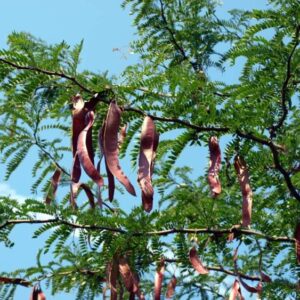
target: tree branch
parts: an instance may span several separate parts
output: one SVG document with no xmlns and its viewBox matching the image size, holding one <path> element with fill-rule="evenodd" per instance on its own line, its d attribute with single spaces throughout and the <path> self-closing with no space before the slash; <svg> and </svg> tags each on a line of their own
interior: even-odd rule
<svg viewBox="0 0 300 300">
<path fill-rule="evenodd" d="M 288 99 L 288 94 L 289 90 L 288 88 L 289 82 L 292 76 L 291 66 L 292 62 L 292 59 L 296 49 L 299 44 L 300 25 L 298 25 L 296 29 L 295 38 L 295 43 L 289 55 L 287 60 L 286 77 L 281 90 L 281 106 L 283 113 L 277 124 L 274 124 L 270 129 L 271 136 L 275 136 L 275 132 L 282 126 L 287 117 L 288 113 L 288 109 L 287 105 Z"/>
<path fill-rule="evenodd" d="M 133 236 L 135 237 L 140 236 L 165 236 L 178 233 L 187 234 L 222 234 L 237 233 L 247 235 L 252 235 L 269 241 L 278 242 L 291 243 L 295 243 L 295 239 L 287 236 L 271 236 L 255 230 L 232 227 L 228 229 L 222 229 L 200 228 L 175 228 L 166 230 L 156 231 L 147 231 L 149 232 L 135 231 L 131 232 L 120 228 L 116 228 L 104 226 L 94 225 L 82 225 L 77 223 L 73 223 L 68 221 L 57 218 L 53 218 L 55 219 L 35 220 L 31 219 L 11 220 L 6 221 L 0 225 L 0 230 L 10 225 L 27 224 L 36 224 L 53 223 L 57 223 L 57 225 L 66 225 L 76 229 L 95 230 L 106 231 Z"/>
</svg>

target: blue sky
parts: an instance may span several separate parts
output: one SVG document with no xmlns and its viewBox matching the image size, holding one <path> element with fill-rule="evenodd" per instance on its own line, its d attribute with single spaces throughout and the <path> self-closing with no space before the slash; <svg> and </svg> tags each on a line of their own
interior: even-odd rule
<svg viewBox="0 0 300 300">
<path fill-rule="evenodd" d="M 26 31 L 50 43 L 57 43 L 63 40 L 72 45 L 77 43 L 84 38 L 84 47 L 81 68 L 102 72 L 108 69 L 110 75 L 121 73 L 127 65 L 137 62 L 138 58 L 135 54 L 130 54 L 129 44 L 134 38 L 134 29 L 131 24 L 133 19 L 129 16 L 129 11 L 120 9 L 121 1 L 103 0 L 25 0 L 12 0 L 8 1 L 1 1 L 0 42 L 0 48 L 5 47 L 6 37 L 13 31 Z M 1 254 L 0 259 L 1 271 L 7 271 L 32 265 L 35 261 L 34 255 L 40 244 L 37 240 L 31 240 L 29 226 L 24 226 L 16 229 L 12 236 L 17 245 L 12 249 L 7 249 L 0 245 Z M 21 200 L 30 196 L 31 171 L 28 176 L 29 168 L 35 157 L 33 153 L 10 179 L 7 183 L 3 183 L 4 168 L 0 165 L 0 194 L 8 194 Z M 265 1 L 260 0 L 243 1 L 223 0 L 222 12 L 232 8 L 263 8 Z M 203 163 L 199 162 L 199 170 L 206 166 L 206 149 L 199 150 L 194 146 L 180 158 L 180 164 L 193 164 L 190 157 L 203 157 Z M 29 297 L 29 289 L 20 288 L 15 299 L 20 300 Z M 58 300 L 67 300 L 75 298 L 74 294 L 64 295 L 54 296 Z M 55 298 L 47 294 L 47 300 Z M 115 47 L 121 51 L 114 51 Z M 227 80 L 234 79 L 230 76 Z"/>
</svg>

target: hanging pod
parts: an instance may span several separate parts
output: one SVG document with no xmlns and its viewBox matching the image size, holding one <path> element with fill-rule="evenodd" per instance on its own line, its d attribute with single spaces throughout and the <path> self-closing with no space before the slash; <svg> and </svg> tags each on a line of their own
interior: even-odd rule
<svg viewBox="0 0 300 300">
<path fill-rule="evenodd" d="M 200 259 L 198 256 L 197 251 L 195 247 L 194 247 L 190 249 L 189 256 L 189 260 L 192 265 L 196 271 L 200 274 L 204 275 L 209 273 L 208 269 L 205 268 Z"/>
<path fill-rule="evenodd" d="M 251 189 L 249 176 L 248 169 L 246 163 L 242 157 L 238 155 L 237 155 L 234 160 L 234 165 L 238 178 L 243 199 L 242 208 L 242 226 L 246 227 L 250 226 L 251 222 L 252 206 L 252 189 Z"/>
<path fill-rule="evenodd" d="M 115 177 L 119 180 L 121 184 L 123 184 L 127 191 L 134 196 L 136 195 L 134 188 L 127 177 L 122 170 L 119 162 L 118 153 L 118 134 L 121 118 L 121 110 L 115 101 L 111 101 L 106 118 L 104 131 L 103 138 L 103 145 L 104 155 L 106 159 L 108 169 L 112 174 Z"/>
<path fill-rule="evenodd" d="M 33 287 L 29 300 L 46 300 L 46 298 L 41 288 L 39 283 L 38 283 Z"/>
<path fill-rule="evenodd" d="M 162 285 L 164 276 L 165 266 L 164 260 L 160 260 L 162 261 L 158 264 L 157 269 L 155 275 L 154 292 L 154 300 L 160 300 Z"/>
<path fill-rule="evenodd" d="M 88 151 L 87 142 L 87 135 L 94 122 L 94 113 L 95 112 L 91 111 L 87 113 L 86 117 L 86 121 L 87 125 L 85 127 L 81 132 L 78 138 L 78 140 L 77 151 L 80 163 L 83 168 L 88 176 L 99 186 L 103 186 L 103 179 L 96 169 L 93 162 L 90 158 Z"/>
<path fill-rule="evenodd" d="M 221 151 L 219 145 L 218 140 L 216 136 L 211 136 L 213 137 L 210 137 L 208 145 L 209 145 L 210 160 L 209 160 L 208 181 L 210 187 L 211 193 L 214 198 L 218 196 L 221 192 L 221 184 L 219 178 L 219 173 L 221 165 Z"/>
<path fill-rule="evenodd" d="M 138 182 L 141 188 L 142 192 L 142 200 L 143 206 L 145 211 L 149 212 L 152 210 L 153 202 L 153 196 L 154 192 L 152 184 L 152 176 L 154 168 L 154 162 L 158 145 L 159 137 L 158 133 L 156 131 L 154 122 L 152 118 L 147 116 L 144 119 L 142 126 L 141 133 L 140 148 L 139 161 L 138 178 Z"/>
</svg>

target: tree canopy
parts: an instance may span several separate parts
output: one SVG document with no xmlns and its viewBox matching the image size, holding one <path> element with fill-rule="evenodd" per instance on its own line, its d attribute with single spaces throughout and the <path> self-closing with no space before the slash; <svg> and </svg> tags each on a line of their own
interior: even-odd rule
<svg viewBox="0 0 300 300">
<path fill-rule="evenodd" d="M 37 156 L 26 176 L 32 176 L 32 198 L 21 203 L 11 197 L 0 196 L 0 242 L 11 248 L 17 242 L 10 239 L 9 234 L 17 227 L 34 223 L 33 238 L 47 237 L 37 255 L 36 265 L 8 273 L 1 270 L 0 299 L 11 299 L 19 285 L 34 287 L 35 294 L 40 291 L 36 283 L 40 282 L 45 294 L 77 289 L 77 299 L 96 299 L 105 295 L 111 299 L 135 298 L 160 299 L 160 294 L 180 299 L 234 299 L 240 295 L 259 294 L 262 299 L 295 299 L 299 296 L 300 230 L 300 121 L 299 91 L 300 75 L 300 4 L 298 0 L 269 0 L 266 10 L 241 11 L 236 9 L 228 12 L 228 17 L 222 19 L 218 12 L 219 2 L 212 0 L 125 0 L 122 5 L 130 7 L 138 35 L 130 47 L 140 58 L 138 63 L 128 67 L 118 79 L 103 73 L 78 70 L 83 42 L 71 48 L 65 41 L 52 46 L 26 32 L 14 32 L 8 36 L 7 49 L 0 49 L 0 141 L 1 161 L 6 167 L 6 180 L 19 167 L 30 153 L 37 151 Z M 178 166 L 178 157 L 190 148 L 207 149 L 208 157 L 193 156 L 193 166 Z M 125 178 L 117 161 L 119 156 L 121 163 L 131 161 L 131 172 Z M 134 195 L 128 181 L 134 184 L 137 199 L 134 203 L 126 189 Z M 228 81 L 225 76 L 231 72 L 238 72 L 236 81 Z M 207 166 L 204 171 L 196 166 L 204 159 Z M 36 191 L 44 195 L 43 199 L 33 198 Z M 112 196 L 114 176 L 117 192 Z M 118 143 L 116 134 L 122 128 Z M 152 207 L 152 185 L 155 191 Z M 78 174 L 81 165 L 81 182 Z"/>
</svg>

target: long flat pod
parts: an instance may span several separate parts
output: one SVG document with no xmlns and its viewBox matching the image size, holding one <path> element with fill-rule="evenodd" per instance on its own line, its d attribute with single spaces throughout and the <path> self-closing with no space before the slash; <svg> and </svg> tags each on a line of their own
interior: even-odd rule
<svg viewBox="0 0 300 300">
<path fill-rule="evenodd" d="M 91 161 L 89 156 L 88 153 L 86 142 L 87 133 L 92 126 L 94 121 L 94 114 L 91 110 L 86 116 L 87 122 L 87 126 L 83 129 L 78 138 L 78 142 L 77 151 L 80 162 L 83 168 L 89 177 L 99 186 L 103 186 L 103 179 L 98 172 L 94 166 L 93 162 Z"/>
<path fill-rule="evenodd" d="M 127 177 L 122 170 L 119 163 L 118 152 L 118 132 L 120 124 L 121 116 L 121 111 L 115 101 L 111 101 L 107 115 L 105 128 L 104 133 L 104 144 L 103 142 L 104 150 L 104 154 L 106 158 L 107 164 L 110 171 L 124 186 L 129 193 L 136 196 L 134 188 Z"/>
<path fill-rule="evenodd" d="M 300 264 L 300 222 L 299 222 L 296 227 L 295 231 L 295 235 L 296 251 L 297 263 Z"/>
<path fill-rule="evenodd" d="M 120 257 L 119 260 L 119 272 L 123 280 L 125 287 L 127 290 L 129 292 L 138 296 L 139 299 L 144 299 L 144 297 L 139 288 L 139 281 L 135 273 L 133 273 L 125 257 Z"/>
<path fill-rule="evenodd" d="M 73 161 L 73 165 L 71 174 L 71 178 L 73 182 L 79 182 L 81 174 L 81 170 L 79 158 L 76 154 L 77 154 L 78 139 L 80 134 L 85 127 L 85 122 L 87 113 L 92 109 L 89 104 L 89 102 L 84 102 L 80 94 L 78 94 L 72 98 L 73 105 L 72 118 L 72 145 Z M 86 143 L 88 154 L 90 159 L 94 164 L 94 153 L 92 145 L 92 128 L 90 128 L 87 133 L 86 138 Z"/>
<path fill-rule="evenodd" d="M 163 260 L 158 264 L 155 276 L 154 293 L 154 300 L 160 300 L 162 285 L 164 275 L 165 267 L 164 260 Z"/>
<path fill-rule="evenodd" d="M 110 295 L 110 299 L 113 300 L 117 300 L 117 281 L 119 272 L 118 263 L 118 262 L 115 256 L 110 264 L 109 271 L 109 279 Z"/>
<path fill-rule="evenodd" d="M 177 280 L 175 276 L 176 275 L 173 275 L 169 283 L 168 284 L 166 294 L 166 298 L 168 299 L 172 298 L 175 292 L 176 284 L 177 284 Z"/>
<path fill-rule="evenodd" d="M 51 181 L 51 185 L 50 190 L 47 195 L 45 202 L 48 206 L 55 197 L 56 192 L 61 178 L 61 171 L 58 167 L 58 169 L 56 169 L 52 177 Z"/>
<path fill-rule="evenodd" d="M 39 284 L 37 284 L 33 287 L 29 300 L 46 300 L 46 298 Z"/>
<path fill-rule="evenodd" d="M 217 197 L 221 192 L 221 184 L 219 178 L 219 172 L 221 164 L 221 152 L 218 141 L 217 137 L 213 136 L 211 137 L 210 137 L 208 145 L 209 145 L 210 158 L 209 162 L 208 179 L 209 184 L 211 191 L 212 197 Z"/>
<path fill-rule="evenodd" d="M 141 132 L 140 149 L 139 159 L 138 180 L 140 186 L 142 191 L 142 200 L 144 209 L 148 212 L 151 211 L 153 204 L 153 197 L 154 191 L 152 185 L 151 178 L 153 171 L 153 162 L 155 157 L 154 150 L 156 150 L 158 143 L 158 136 L 155 130 L 155 125 L 151 117 L 146 116 L 144 119 Z"/>
<path fill-rule="evenodd" d="M 235 157 L 234 164 L 237 173 L 241 191 L 242 193 L 243 200 L 242 209 L 242 226 L 247 227 L 251 224 L 252 204 L 252 191 L 250 185 L 249 175 L 248 170 L 246 163 L 242 157 L 238 155 Z"/>
<path fill-rule="evenodd" d="M 107 163 L 104 150 L 104 136 L 105 126 L 105 122 L 104 122 L 102 127 L 99 129 L 98 138 L 99 147 L 104 157 L 105 164 L 107 175 L 108 181 L 109 199 L 111 201 L 113 200 L 114 196 L 115 186 L 115 182 L 114 177 L 109 168 L 107 164 Z"/>
<path fill-rule="evenodd" d="M 237 280 L 235 280 L 231 290 L 230 297 L 229 295 L 229 300 L 236 300 L 237 296 L 238 298 L 238 299 L 242 300 L 244 299 L 241 293 L 239 281 Z"/>
<path fill-rule="evenodd" d="M 189 254 L 189 258 L 190 262 L 196 271 L 200 274 L 204 275 L 209 273 L 209 271 L 205 268 L 200 259 L 198 256 L 197 251 L 194 246 L 192 249 L 191 247 Z"/>
</svg>

